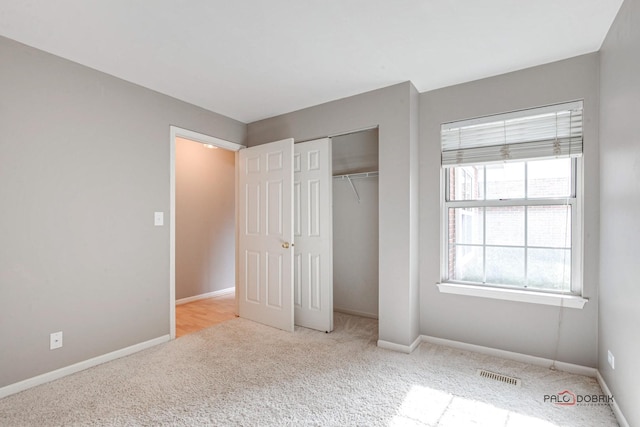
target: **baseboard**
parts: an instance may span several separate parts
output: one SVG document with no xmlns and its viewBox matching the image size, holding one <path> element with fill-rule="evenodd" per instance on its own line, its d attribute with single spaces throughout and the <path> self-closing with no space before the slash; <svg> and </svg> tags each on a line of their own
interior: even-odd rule
<svg viewBox="0 0 640 427">
<path fill-rule="evenodd" d="M 382 340 L 377 340 L 377 345 L 378 347 L 403 353 L 409 354 L 414 351 L 417 347 L 422 341 L 422 337 L 418 336 L 411 345 L 403 345 Z"/>
<path fill-rule="evenodd" d="M 0 399 L 5 397 L 28 389 L 66 376 L 110 361 L 126 356 L 169 341 L 170 335 L 165 335 L 160 337 L 105 354 L 49 372 L 0 388 Z"/>
<path fill-rule="evenodd" d="M 336 312 L 344 313 L 345 314 L 358 316 L 367 318 L 378 319 L 378 315 L 373 313 L 363 312 L 334 306 L 333 309 Z"/>
<path fill-rule="evenodd" d="M 220 290 L 206 293 L 197 295 L 196 296 L 188 297 L 177 300 L 175 304 L 178 305 L 184 304 L 208 298 L 231 294 L 235 292 L 235 287 L 231 287 Z"/>
<path fill-rule="evenodd" d="M 616 401 L 614 395 L 613 404 L 611 404 L 611 408 L 620 426 L 621 427 L 628 427 L 631 425 L 627 421 L 622 412 Z M 604 379 L 598 369 L 596 372 L 597 376 L 597 380 L 605 395 L 613 396 Z"/>
<path fill-rule="evenodd" d="M 468 351 L 504 358 L 547 368 L 551 368 L 553 365 L 557 369 L 566 372 L 596 378 L 597 369 L 593 368 L 564 362 L 554 361 L 550 359 L 539 357 L 503 350 L 466 343 L 462 342 L 422 335 L 422 341 L 425 342 L 446 346 Z"/>
</svg>

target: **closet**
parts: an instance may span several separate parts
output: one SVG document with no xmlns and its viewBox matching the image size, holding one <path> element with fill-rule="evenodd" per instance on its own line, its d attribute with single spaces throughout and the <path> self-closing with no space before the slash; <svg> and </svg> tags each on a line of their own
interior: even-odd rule
<svg viewBox="0 0 640 427">
<path fill-rule="evenodd" d="M 332 138 L 333 198 L 333 264 L 334 270 L 333 291 L 334 311 L 374 318 L 378 317 L 378 135 L 378 129 L 364 131 Z"/>
</svg>

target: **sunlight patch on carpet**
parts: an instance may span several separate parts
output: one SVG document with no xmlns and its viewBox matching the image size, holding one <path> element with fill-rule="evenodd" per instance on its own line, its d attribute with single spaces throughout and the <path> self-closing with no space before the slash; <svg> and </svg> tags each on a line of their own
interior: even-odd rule
<svg viewBox="0 0 640 427">
<path fill-rule="evenodd" d="M 467 425 L 492 427 L 498 425 L 510 427 L 558 427 L 558 425 L 542 419 L 513 412 L 482 402 L 457 396 L 438 390 L 422 386 L 414 385 L 410 389 L 396 415 L 389 425 L 393 427 L 408 426 L 425 426 L 456 427 Z"/>
<path fill-rule="evenodd" d="M 407 394 L 397 414 L 393 419 L 391 425 L 394 426 L 403 426 L 418 423 L 429 425 L 435 425 L 442 416 L 453 398 L 451 394 L 423 386 L 414 385 Z"/>
</svg>

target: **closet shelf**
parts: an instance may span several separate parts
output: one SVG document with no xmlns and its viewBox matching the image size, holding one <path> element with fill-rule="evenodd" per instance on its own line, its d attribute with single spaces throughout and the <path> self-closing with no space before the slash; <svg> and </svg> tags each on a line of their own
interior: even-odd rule
<svg viewBox="0 0 640 427">
<path fill-rule="evenodd" d="M 379 171 L 368 171 L 370 172 L 354 173 L 350 174 L 334 175 L 333 178 L 341 180 L 344 179 L 348 180 L 354 193 L 358 203 L 360 203 L 360 198 L 355 186 L 352 181 L 354 179 L 358 179 L 372 177 L 379 177 Z"/>
</svg>

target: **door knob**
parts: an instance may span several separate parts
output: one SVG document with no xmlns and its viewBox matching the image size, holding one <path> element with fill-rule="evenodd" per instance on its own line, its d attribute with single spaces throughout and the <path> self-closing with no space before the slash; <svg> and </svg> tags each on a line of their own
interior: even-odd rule
<svg viewBox="0 0 640 427">
<path fill-rule="evenodd" d="M 282 248 L 288 249 L 290 246 L 290 243 L 289 242 L 285 242 L 283 243 L 282 244 Z M 294 245 L 292 244 L 291 244 L 292 247 Z"/>
</svg>

